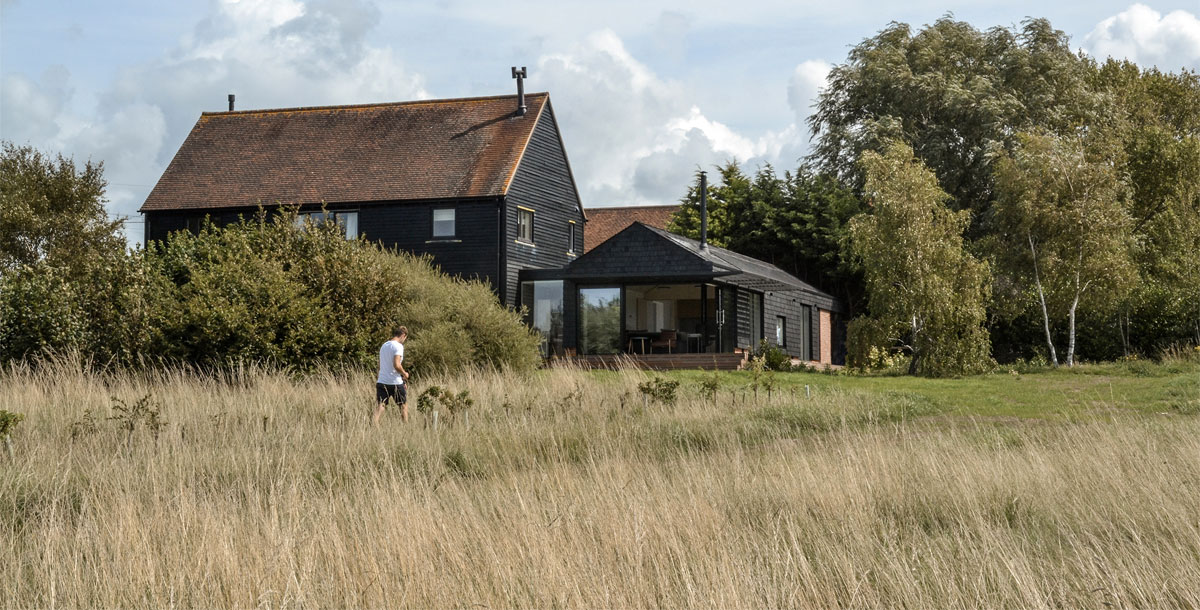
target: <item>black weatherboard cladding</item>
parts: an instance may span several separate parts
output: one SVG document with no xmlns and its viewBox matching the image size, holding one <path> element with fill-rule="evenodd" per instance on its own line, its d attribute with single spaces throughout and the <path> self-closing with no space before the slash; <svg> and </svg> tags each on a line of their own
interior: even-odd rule
<svg viewBox="0 0 1200 610">
<path fill-rule="evenodd" d="M 206 218 L 214 225 L 220 227 L 237 222 L 240 218 L 253 219 L 257 213 L 257 208 L 247 208 L 243 209 L 223 209 L 218 211 L 200 210 L 163 211 L 148 212 L 145 214 L 146 224 L 144 228 L 144 238 L 146 242 L 153 241 L 163 241 L 173 232 L 188 229 L 190 224 L 193 228 L 200 226 Z"/>
<path fill-rule="evenodd" d="M 386 248 L 393 248 L 420 255 L 426 253 L 443 272 L 468 279 L 479 279 L 490 282 L 498 275 L 499 263 L 496 226 L 500 204 L 499 198 L 486 199 L 407 202 L 374 202 L 359 204 L 334 203 L 325 205 L 328 211 L 357 211 L 360 237 L 378 242 Z M 170 233 L 181 230 L 207 217 L 218 227 L 238 221 L 239 217 L 252 218 L 257 214 L 257 209 L 221 210 L 214 214 L 204 210 L 147 212 L 146 240 L 165 240 Z M 432 209 L 455 208 L 455 234 L 453 238 L 432 238 Z M 301 207 L 302 212 L 321 211 L 321 206 L 312 204 Z"/>
<path fill-rule="evenodd" d="M 501 298 L 507 304 L 515 307 L 518 303 L 518 272 L 522 269 L 560 268 L 575 259 L 568 254 L 568 227 L 572 227 L 576 233 L 576 253 L 583 250 L 583 218 L 580 205 L 553 115 L 552 107 L 547 103 L 538 121 L 507 192 L 505 207 L 506 220 L 505 261 L 507 270 Z M 518 207 L 534 209 L 533 244 L 517 243 Z"/>
<path fill-rule="evenodd" d="M 453 200 L 434 202 L 366 204 L 359 209 L 359 232 L 365 238 L 380 242 L 384 246 L 418 254 L 428 254 L 443 272 L 467 279 L 478 279 L 493 282 L 499 268 L 496 225 L 499 199 L 481 199 L 477 200 Z M 432 234 L 432 219 L 433 209 L 455 209 L 455 235 L 451 238 L 434 238 Z"/>
<path fill-rule="evenodd" d="M 739 290 L 737 294 L 737 314 L 736 318 L 737 330 L 737 346 L 741 348 L 757 349 L 758 346 L 752 345 L 751 312 L 751 295 L 749 291 L 743 290 Z"/>
<path fill-rule="evenodd" d="M 711 277 L 713 273 L 712 264 L 698 257 L 641 225 L 633 225 L 594 248 L 570 266 L 568 273 L 574 276 L 593 278 L 667 278 L 679 276 L 688 277 Z"/>
<path fill-rule="evenodd" d="M 811 359 L 819 359 L 819 323 L 818 306 L 812 306 L 812 298 L 800 291 L 775 291 L 764 294 L 764 337 L 770 345 L 776 345 L 775 328 L 777 316 L 785 317 L 785 352 L 796 357 L 802 357 L 802 314 L 804 305 L 810 305 L 812 313 L 809 329 L 809 341 L 811 348 Z"/>
</svg>

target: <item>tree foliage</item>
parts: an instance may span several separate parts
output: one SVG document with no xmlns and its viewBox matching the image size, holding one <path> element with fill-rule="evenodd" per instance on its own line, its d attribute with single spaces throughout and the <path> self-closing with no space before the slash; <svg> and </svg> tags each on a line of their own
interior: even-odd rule
<svg viewBox="0 0 1200 610">
<path fill-rule="evenodd" d="M 48 258 L 0 276 L 0 361 L 42 357 L 73 350 L 101 364 L 185 363 L 216 367 L 247 362 L 268 362 L 303 370 L 338 364 L 374 367 L 379 343 L 397 323 L 410 328 L 409 367 L 414 373 L 461 369 L 468 366 L 493 366 L 527 371 L 538 363 L 537 339 L 519 319 L 519 313 L 502 307 L 486 284 L 447 277 L 433 267 L 428 259 L 385 250 L 370 241 L 346 240 L 335 225 L 297 229 L 289 212 L 276 217 L 261 213 L 255 218 L 222 228 L 207 225 L 196 235 L 180 231 L 165 243 L 152 243 L 149 248 L 105 258 L 88 274 L 73 273 Z"/>
<path fill-rule="evenodd" d="M 1140 279 L 1117 314 L 1123 351 L 1157 351 L 1176 341 L 1189 340 L 1200 345 L 1200 265 L 1190 253 L 1200 252 L 1200 78 L 1193 72 L 1163 73 L 1156 69 L 1143 70 L 1129 62 L 1107 61 L 1095 77 L 1097 86 L 1116 99 L 1124 112 L 1119 126 L 1124 165 L 1130 187 L 1128 210 L 1133 223 L 1135 261 Z"/>
<path fill-rule="evenodd" d="M 855 322 L 850 329 L 856 338 L 850 341 L 859 351 L 851 359 L 862 359 L 864 347 L 901 344 L 912 356 L 910 372 L 937 376 L 959 374 L 980 370 L 989 360 L 989 337 L 984 325 L 991 280 L 988 265 L 969 254 L 964 247 L 963 233 L 969 222 L 969 211 L 952 211 L 945 206 L 946 195 L 939 187 L 935 176 L 914 157 L 911 147 L 895 142 L 883 154 L 867 151 L 862 158 L 866 197 L 873 212 L 855 217 L 849 227 L 850 252 L 862 268 L 868 296 L 869 320 Z"/>
<path fill-rule="evenodd" d="M 840 296 L 853 307 L 859 300 L 861 280 L 842 254 L 841 245 L 848 220 L 863 209 L 860 199 L 831 175 L 818 174 L 803 166 L 780 177 L 769 164 L 748 177 L 734 161 L 718 168 L 719 179 L 708 187 L 708 236 L 711 243 L 769 262 L 808 282 Z M 699 187 L 693 185 L 682 200 L 680 209 L 673 217 L 668 230 L 698 239 L 700 231 Z"/>
<path fill-rule="evenodd" d="M 1078 307 L 1100 310 L 1112 308 L 1131 290 L 1136 278 L 1131 258 L 1133 224 L 1125 205 L 1128 190 L 1100 136 L 1101 145 L 1082 137 L 1020 134 L 1018 149 L 998 162 L 996 176 L 1000 197 L 996 206 L 996 254 L 1013 285 L 1034 299 L 1043 317 L 1046 344 L 1053 364 L 1058 364 L 1051 325 L 1066 321 L 1068 335 L 1067 366 L 1074 364 Z"/>
<path fill-rule="evenodd" d="M 4 141 L 0 155 L 0 273 L 44 261 L 66 268 L 86 268 L 89 260 L 108 257 L 124 249 L 125 243 L 120 231 L 120 221 L 109 220 L 104 205 L 104 182 L 102 164 L 87 163 L 80 171 L 71 159 L 60 156 L 52 159 L 29 146 L 19 147 Z"/>
<path fill-rule="evenodd" d="M 1092 62 L 1072 51 L 1067 36 L 1042 19 L 1028 19 L 1019 29 L 997 28 L 981 31 L 967 23 L 946 16 L 916 33 L 908 24 L 894 23 L 852 49 L 845 64 L 834 67 L 809 122 L 817 139 L 813 159 L 820 168 L 861 189 L 866 180 L 859 160 L 866 151 L 881 151 L 887 141 L 909 142 L 918 158 L 936 174 L 941 188 L 950 194 L 953 208 L 973 210 L 972 238 L 981 234 L 993 197 L 991 150 L 1011 148 L 1015 132 L 1040 128 L 1055 132 L 1103 120 L 1103 101 L 1087 84 Z"/>
</svg>

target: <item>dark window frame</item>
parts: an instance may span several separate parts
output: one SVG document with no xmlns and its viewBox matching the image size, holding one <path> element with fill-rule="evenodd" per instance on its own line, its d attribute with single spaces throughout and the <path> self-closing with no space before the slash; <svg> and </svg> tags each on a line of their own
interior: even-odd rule
<svg viewBox="0 0 1200 610">
<path fill-rule="evenodd" d="M 568 241 L 567 254 L 577 254 L 577 223 L 571 219 L 568 223 Z"/>
<path fill-rule="evenodd" d="M 776 340 L 779 348 L 787 348 L 786 325 L 786 317 L 776 315 Z"/>
</svg>

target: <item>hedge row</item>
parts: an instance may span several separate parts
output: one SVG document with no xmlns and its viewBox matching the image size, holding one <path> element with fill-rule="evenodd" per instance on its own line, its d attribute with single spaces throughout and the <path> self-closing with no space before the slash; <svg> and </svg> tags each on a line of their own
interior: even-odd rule
<svg viewBox="0 0 1200 610">
<path fill-rule="evenodd" d="M 408 359 L 412 372 L 454 370 L 473 365 L 527 370 L 537 365 L 537 340 L 514 311 L 502 307 L 486 283 L 452 278 L 441 273 L 425 258 L 390 251 L 370 242 L 344 239 L 336 226 L 296 228 L 289 213 L 271 217 L 261 213 L 255 218 L 222 228 L 206 226 L 196 235 L 177 233 L 171 240 L 127 253 L 103 255 L 59 267 L 45 262 L 20 268 L 0 278 L 0 360 L 37 358 L 74 349 L 101 363 L 183 362 L 205 366 L 222 366 L 243 362 L 266 362 L 307 370 L 326 365 L 348 364 L 375 367 L 378 347 L 395 324 L 409 327 Z"/>
</svg>

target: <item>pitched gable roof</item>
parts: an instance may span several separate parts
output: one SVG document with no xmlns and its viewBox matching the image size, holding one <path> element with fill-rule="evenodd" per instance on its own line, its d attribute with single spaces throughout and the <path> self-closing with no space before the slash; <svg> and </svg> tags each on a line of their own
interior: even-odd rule
<svg viewBox="0 0 1200 610">
<path fill-rule="evenodd" d="M 585 228 L 585 252 L 604 242 L 634 222 L 640 222 L 649 226 L 666 229 L 673 213 L 681 207 L 677 205 L 658 205 L 656 206 L 640 206 L 588 208 L 587 221 Z"/>
<path fill-rule="evenodd" d="M 837 299 L 769 263 L 722 248 L 710 245 L 702 249 L 698 241 L 636 221 L 566 266 L 562 277 L 578 280 L 599 278 L 616 280 L 645 277 L 668 279 L 674 277 L 680 278 L 719 277 L 732 283 L 762 291 L 799 291 L 819 298 L 835 311 L 842 311 L 843 307 Z"/>
<path fill-rule="evenodd" d="M 548 93 L 526 94 L 527 114 L 517 116 L 515 95 L 363 105 L 203 113 L 140 210 L 144 211 L 241 207 L 277 203 L 356 202 L 487 197 L 505 195 L 535 126 L 549 105 Z"/>
</svg>

